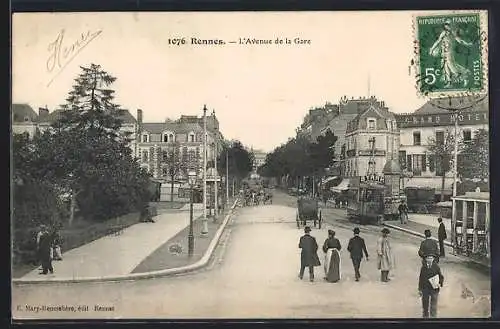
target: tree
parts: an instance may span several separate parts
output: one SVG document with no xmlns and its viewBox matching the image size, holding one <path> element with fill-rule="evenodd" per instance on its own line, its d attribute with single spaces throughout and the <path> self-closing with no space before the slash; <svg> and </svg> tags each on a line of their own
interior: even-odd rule
<svg viewBox="0 0 500 329">
<path fill-rule="evenodd" d="M 458 157 L 458 174 L 461 179 L 465 179 L 489 181 L 489 175 L 490 171 L 489 166 L 489 135 L 488 131 L 480 128 L 470 142 L 464 142 Z"/>
<path fill-rule="evenodd" d="M 433 136 L 428 139 L 428 144 L 427 148 L 429 152 L 430 158 L 430 163 L 435 165 L 435 169 L 436 175 L 442 177 L 441 190 L 441 201 L 444 201 L 445 179 L 447 171 L 448 173 L 451 169 L 451 162 L 453 158 L 454 146 L 454 131 L 448 129 L 438 138 Z M 411 164 L 407 164 L 408 168 Z"/>
<path fill-rule="evenodd" d="M 173 202 L 174 184 L 176 176 L 182 173 L 187 174 L 187 163 L 185 158 L 186 154 L 181 155 L 180 143 L 176 141 L 168 147 L 167 151 L 163 151 L 163 161 L 168 165 L 167 172 L 169 177 L 171 181 L 171 190 L 170 201 Z"/>
<path fill-rule="evenodd" d="M 79 204 L 81 212 L 94 219 L 104 219 L 134 208 L 144 199 L 147 193 L 148 179 L 132 156 L 127 135 L 121 132 L 120 110 L 118 105 L 113 103 L 114 91 L 109 88 L 116 79 L 102 69 L 99 65 L 92 64 L 88 67 L 82 67 L 82 73 L 78 75 L 58 118 L 52 125 L 53 131 L 42 135 L 37 142 L 40 148 L 46 151 L 39 159 L 38 168 L 43 168 L 45 176 L 50 178 L 59 186 L 71 193 L 71 212 L 69 223 L 73 221 L 76 205 Z"/>
<path fill-rule="evenodd" d="M 233 141 L 230 143 L 224 143 L 222 150 L 217 159 L 217 167 L 219 175 L 225 175 L 226 171 L 226 157 L 228 161 L 228 170 L 229 176 L 239 181 L 247 176 L 252 171 L 253 167 L 254 159 L 254 155 L 245 148 L 240 141 Z"/>
</svg>

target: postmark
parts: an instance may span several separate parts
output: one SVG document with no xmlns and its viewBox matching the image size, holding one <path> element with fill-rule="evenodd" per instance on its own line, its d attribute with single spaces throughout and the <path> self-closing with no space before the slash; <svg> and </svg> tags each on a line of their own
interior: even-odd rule
<svg viewBox="0 0 500 329">
<path fill-rule="evenodd" d="M 421 96 L 433 98 L 458 97 L 476 95 L 486 93 L 488 88 L 487 35 L 486 23 L 487 17 L 486 12 L 472 11 L 467 12 L 460 11 L 456 12 L 445 12 L 437 14 L 420 14 L 414 16 L 414 30 L 416 86 L 418 92 Z"/>
</svg>

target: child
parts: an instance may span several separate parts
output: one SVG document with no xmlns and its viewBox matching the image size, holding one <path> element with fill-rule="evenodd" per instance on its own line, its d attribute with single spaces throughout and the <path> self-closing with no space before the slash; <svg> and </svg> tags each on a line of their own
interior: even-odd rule
<svg viewBox="0 0 500 329">
<path fill-rule="evenodd" d="M 438 264 L 434 262 L 434 256 L 430 255 L 425 257 L 425 264 L 422 265 L 420 272 L 418 287 L 419 293 L 422 298 L 423 316 L 425 318 L 429 318 L 429 314 L 434 319 L 437 315 L 437 310 L 438 296 L 440 291 L 440 287 L 443 287 L 444 277 Z"/>
</svg>

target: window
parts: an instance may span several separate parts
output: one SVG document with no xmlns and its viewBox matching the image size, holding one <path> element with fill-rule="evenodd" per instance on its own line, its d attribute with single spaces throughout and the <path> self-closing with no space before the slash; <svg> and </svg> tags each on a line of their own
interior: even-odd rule
<svg viewBox="0 0 500 329">
<path fill-rule="evenodd" d="M 444 143 L 444 132 L 442 131 L 436 131 L 436 144 L 441 145 L 445 144 Z"/>
<path fill-rule="evenodd" d="M 435 160 L 435 156 L 433 155 L 429 155 L 428 158 L 428 162 L 429 170 L 430 172 L 434 172 L 436 170 L 435 165 L 436 161 Z"/>
<path fill-rule="evenodd" d="M 413 145 L 421 145 L 421 136 L 420 132 L 413 132 Z"/>
<path fill-rule="evenodd" d="M 164 162 L 168 162 L 169 160 L 169 156 L 167 151 L 162 151 L 162 161 Z"/>
<path fill-rule="evenodd" d="M 168 141 L 170 142 L 174 142 L 175 140 L 174 139 L 174 135 L 173 134 L 169 134 Z"/>
<path fill-rule="evenodd" d="M 420 155 L 414 154 L 416 155 L 413 155 L 412 163 L 413 169 L 413 174 L 416 176 L 420 176 L 422 172 L 423 170 L 424 172 L 423 165 L 424 156 Z"/>
<path fill-rule="evenodd" d="M 162 174 L 163 176 L 167 176 L 169 175 L 168 168 L 169 167 L 163 167 L 162 170 Z"/>
<path fill-rule="evenodd" d="M 406 167 L 409 172 L 413 171 L 412 156 L 413 155 L 407 155 Z"/>
<path fill-rule="evenodd" d="M 163 136 L 163 142 L 168 142 L 168 136 L 169 135 L 165 134 Z"/>
<path fill-rule="evenodd" d="M 142 153 L 142 162 L 148 162 L 148 152 L 147 150 L 143 150 Z"/>
<path fill-rule="evenodd" d="M 195 135 L 194 133 L 190 133 L 188 138 L 188 142 L 195 142 Z"/>
<path fill-rule="evenodd" d="M 406 151 L 399 151 L 399 159 L 400 167 L 404 169 L 405 167 L 406 169 Z"/>
<path fill-rule="evenodd" d="M 373 130 L 376 129 L 376 120 L 374 119 L 368 119 L 368 128 L 369 130 Z"/>
<path fill-rule="evenodd" d="M 26 122 L 30 121 L 30 119 L 27 115 L 26 117 L 25 115 L 24 120 Z"/>
<path fill-rule="evenodd" d="M 142 142 L 148 142 L 148 135 L 147 134 L 143 134 L 142 137 Z"/>
<path fill-rule="evenodd" d="M 463 131 L 463 141 L 466 142 L 471 142 L 472 139 L 472 135 L 471 130 L 468 129 Z"/>
</svg>

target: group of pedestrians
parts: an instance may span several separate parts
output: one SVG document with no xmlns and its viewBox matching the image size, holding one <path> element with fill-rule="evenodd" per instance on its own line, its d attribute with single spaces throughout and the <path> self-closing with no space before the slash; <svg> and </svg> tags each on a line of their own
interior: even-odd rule
<svg viewBox="0 0 500 329">
<path fill-rule="evenodd" d="M 447 237 L 446 230 L 441 218 L 438 218 L 439 225 L 438 232 L 438 236 L 439 246 L 436 240 L 432 239 L 431 231 L 427 229 L 424 232 L 425 239 L 421 243 L 418 253 L 422 260 L 421 268 L 418 283 L 418 290 L 422 300 L 422 317 L 427 318 L 431 317 L 433 318 L 437 317 L 438 295 L 439 297 L 440 288 L 443 287 L 444 279 L 440 266 L 438 265 L 441 258 L 445 257 L 444 241 Z"/>
<path fill-rule="evenodd" d="M 325 277 L 323 278 L 328 282 L 338 282 L 341 278 L 341 261 L 340 252 L 342 248 L 340 241 L 335 237 L 336 233 L 334 230 L 328 230 L 328 238 L 324 241 L 322 249 L 325 255 L 324 264 Z M 318 246 L 316 239 L 310 235 L 311 228 L 307 225 L 304 230 L 304 234 L 299 241 L 299 247 L 301 250 L 301 264 L 298 278 L 303 279 L 305 269 L 309 268 L 309 278 L 312 283 L 315 279 L 314 274 L 314 267 L 320 266 L 321 262 L 317 254 Z M 381 236 L 377 242 L 377 264 L 378 268 L 381 272 L 381 282 L 389 282 L 389 272 L 395 265 L 394 255 L 388 238 L 389 230 L 385 227 L 381 232 Z M 368 262 L 369 256 L 364 239 L 359 236 L 361 230 L 357 227 L 353 229 L 354 236 L 349 240 L 347 248 L 353 265 L 355 276 L 355 281 L 359 281 L 361 277 L 360 268 L 363 257 L 363 255 Z"/>
<path fill-rule="evenodd" d="M 41 266 L 41 270 L 40 274 L 45 275 L 49 273 L 52 274 L 54 273 L 54 269 L 52 263 L 53 260 L 62 260 L 61 243 L 61 239 L 59 233 L 56 231 L 51 232 L 46 224 L 42 224 L 39 228 L 36 238 L 37 258 Z"/>
</svg>

